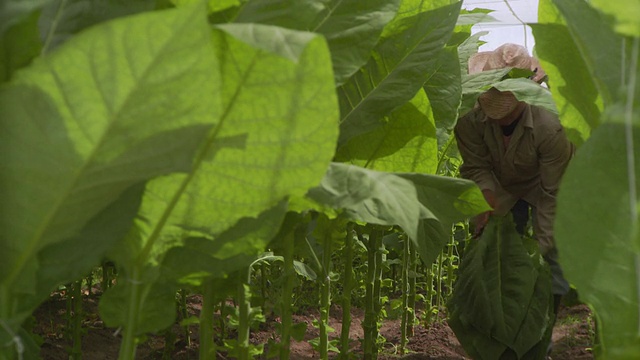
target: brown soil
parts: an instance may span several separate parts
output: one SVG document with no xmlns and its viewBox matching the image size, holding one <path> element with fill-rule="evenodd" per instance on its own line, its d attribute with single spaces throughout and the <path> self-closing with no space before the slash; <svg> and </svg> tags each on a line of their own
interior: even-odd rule
<svg viewBox="0 0 640 360">
<path fill-rule="evenodd" d="M 447 360 L 470 359 L 466 354 L 444 319 L 440 318 L 425 328 L 419 325 L 415 327 L 415 332 L 408 343 L 409 353 L 403 356 L 399 355 L 400 333 L 400 320 L 386 320 L 380 332 L 387 340 L 379 359 L 424 359 Z M 589 308 L 584 305 L 572 305 L 561 309 L 553 337 L 555 346 L 552 355 L 553 360 L 585 360 L 594 358 L 591 352 L 593 333 L 593 327 Z M 48 360 L 69 359 L 68 350 L 72 344 L 65 336 L 66 320 L 66 301 L 61 294 L 55 294 L 35 312 L 35 323 L 33 331 L 42 338 L 41 357 Z M 120 342 L 120 337 L 115 328 L 106 328 L 97 315 L 98 296 L 85 297 L 83 302 L 85 314 L 83 322 L 84 332 L 82 343 L 82 358 L 91 360 L 108 359 L 117 359 Z M 159 335 L 151 336 L 143 343 L 138 346 L 137 359 L 163 359 L 163 354 L 170 359 L 198 359 L 197 326 L 191 326 L 191 343 L 187 344 L 184 329 L 176 324 L 171 330 Z M 319 332 L 311 323 L 320 317 L 317 312 L 294 315 L 293 323 L 305 322 L 308 326 L 304 341 L 292 341 L 290 358 L 295 360 L 318 359 L 320 355 L 314 351 L 308 340 L 318 338 Z M 351 350 L 356 354 L 360 354 L 360 341 L 363 337 L 362 322 L 365 313 L 359 309 L 352 309 L 352 324 L 350 328 Z M 269 320 L 257 330 L 252 330 L 251 341 L 255 344 L 267 344 L 270 339 L 278 340 L 273 324 L 280 319 L 274 318 Z M 342 310 L 335 305 L 330 313 L 330 324 L 336 331 L 329 336 L 333 339 L 340 337 Z M 199 316 L 201 297 L 196 295 L 188 298 L 188 308 L 191 316 Z M 174 337 L 170 344 L 165 343 L 167 332 Z M 230 358 L 224 353 L 219 353 L 218 359 Z"/>
</svg>

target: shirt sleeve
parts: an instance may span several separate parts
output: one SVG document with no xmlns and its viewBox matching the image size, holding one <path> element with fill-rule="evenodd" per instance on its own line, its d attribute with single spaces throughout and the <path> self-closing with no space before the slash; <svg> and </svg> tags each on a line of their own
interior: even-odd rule
<svg viewBox="0 0 640 360">
<path fill-rule="evenodd" d="M 490 151 L 483 138 L 484 132 L 484 124 L 474 121 L 472 116 L 468 115 L 460 119 L 456 125 L 454 130 L 459 151 L 462 157 L 463 163 L 460 167 L 460 173 L 463 178 L 471 180 L 475 182 L 481 190 L 487 190 L 496 191 L 496 186 L 492 170 Z"/>
<path fill-rule="evenodd" d="M 545 254 L 555 246 L 553 235 L 553 225 L 556 208 L 556 198 L 561 179 L 574 151 L 573 144 L 568 140 L 562 127 L 560 126 L 548 135 L 548 139 L 541 143 L 538 150 L 539 154 L 539 159 L 541 196 L 537 205 L 537 222 L 535 231 L 539 242 L 541 252 Z"/>
</svg>

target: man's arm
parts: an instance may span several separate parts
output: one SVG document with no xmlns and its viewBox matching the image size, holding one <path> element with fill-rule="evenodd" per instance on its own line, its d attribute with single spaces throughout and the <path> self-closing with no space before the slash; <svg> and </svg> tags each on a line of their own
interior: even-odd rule
<svg viewBox="0 0 640 360">
<path fill-rule="evenodd" d="M 484 191 L 495 192 L 496 186 L 492 171 L 491 158 L 489 150 L 483 138 L 484 132 L 484 125 L 473 121 L 472 114 L 459 119 L 454 129 L 455 134 L 459 151 L 462 157 L 463 163 L 460 167 L 460 172 L 463 178 L 472 180 Z"/>
<path fill-rule="evenodd" d="M 458 147 L 464 163 L 460 167 L 460 172 L 463 178 L 469 179 L 475 182 L 482 191 L 485 199 L 492 208 L 496 209 L 495 192 L 496 186 L 492 171 L 491 158 L 489 150 L 483 138 L 484 132 L 484 127 L 480 124 L 473 121 L 472 115 L 459 119 L 454 130 Z M 475 236 L 479 236 L 488 221 L 491 212 L 486 212 L 479 215 L 474 219 L 475 227 Z"/>
</svg>

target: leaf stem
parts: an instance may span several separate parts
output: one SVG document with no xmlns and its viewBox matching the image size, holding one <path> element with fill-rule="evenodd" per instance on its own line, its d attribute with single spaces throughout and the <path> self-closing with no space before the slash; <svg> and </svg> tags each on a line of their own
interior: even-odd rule
<svg viewBox="0 0 640 360">
<path fill-rule="evenodd" d="M 324 233 L 324 239 L 322 259 L 322 280 L 320 286 L 321 290 L 320 309 L 320 344 L 319 349 L 320 355 L 320 359 L 327 360 L 328 358 L 328 344 L 329 340 L 328 335 L 328 328 L 330 301 L 330 287 L 331 283 L 330 278 L 330 272 L 332 248 L 332 232 L 334 226 L 336 226 L 337 221 L 331 221 L 327 223 L 329 225 Z"/>
<path fill-rule="evenodd" d="M 41 51 L 41 55 L 46 54 L 52 41 L 55 31 L 62 16 L 63 10 L 66 6 L 67 0 L 61 0 L 59 3 L 57 10 L 56 8 L 56 13 L 54 17 L 50 28 L 42 48 Z"/>
<path fill-rule="evenodd" d="M 200 343 L 199 348 L 199 359 L 204 360 L 215 359 L 215 346 L 213 342 L 213 320 L 215 299 L 214 298 L 214 291 L 215 287 L 212 279 L 206 279 L 203 285 L 203 300 L 199 323 L 199 332 L 200 330 L 199 339 Z"/>
<path fill-rule="evenodd" d="M 141 312 L 140 306 L 141 300 L 141 292 L 139 278 L 139 270 L 137 266 L 134 266 L 131 279 L 127 279 L 129 282 L 130 292 L 127 310 L 127 317 L 126 324 L 123 331 L 123 338 L 119 355 L 119 360 L 134 360 L 135 358 L 137 344 L 136 337 L 136 331 L 139 315 Z"/>
<path fill-rule="evenodd" d="M 349 335 L 349 331 L 351 324 L 351 317 L 350 313 L 351 309 L 351 297 L 353 270 L 352 266 L 353 258 L 353 223 L 347 223 L 347 228 L 343 252 L 344 268 L 343 280 L 342 319 L 341 345 L 339 358 L 344 360 L 349 358 L 349 344 L 350 340 Z"/>
<path fill-rule="evenodd" d="M 281 304 L 281 340 L 280 359 L 284 360 L 288 360 L 290 356 L 290 343 L 292 319 L 292 310 L 290 305 L 294 287 L 296 274 L 294 267 L 294 255 L 295 237 L 299 236 L 299 231 L 296 229 L 290 232 L 283 237 L 283 250 L 284 270 L 284 286 L 280 306 Z M 300 235 L 304 237 L 304 233 Z"/>
</svg>

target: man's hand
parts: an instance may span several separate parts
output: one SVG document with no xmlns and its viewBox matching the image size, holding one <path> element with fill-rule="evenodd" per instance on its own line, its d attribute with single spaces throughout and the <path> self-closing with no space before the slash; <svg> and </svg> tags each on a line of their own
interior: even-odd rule
<svg viewBox="0 0 640 360">
<path fill-rule="evenodd" d="M 481 191 L 487 203 L 494 209 L 496 208 L 496 204 L 495 195 L 494 191 L 487 189 L 485 189 Z"/>
<path fill-rule="evenodd" d="M 474 236 L 476 238 L 480 236 L 484 228 L 488 222 L 489 218 L 493 211 L 488 211 L 474 217 L 473 221 L 475 225 Z M 486 201 L 491 207 L 495 209 L 496 205 L 495 194 L 492 190 L 485 189 L 481 191 Z"/>
</svg>

